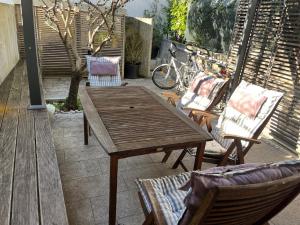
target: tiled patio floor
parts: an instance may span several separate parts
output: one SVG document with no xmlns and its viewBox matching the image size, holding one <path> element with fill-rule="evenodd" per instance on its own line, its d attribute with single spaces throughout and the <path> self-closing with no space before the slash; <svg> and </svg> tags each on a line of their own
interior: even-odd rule
<svg viewBox="0 0 300 225">
<path fill-rule="evenodd" d="M 53 119 L 52 124 L 54 137 L 60 169 L 70 225 L 104 225 L 108 224 L 108 214 L 109 168 L 109 158 L 92 136 L 88 147 L 83 145 L 83 126 L 82 113 L 70 113 L 68 114 L 56 114 Z M 160 161 L 162 157 L 161 153 L 151 155 L 126 159 L 121 160 L 119 166 L 120 169 L 118 189 L 118 199 L 117 214 L 119 224 L 130 225 L 141 225 L 144 219 L 138 199 L 137 190 L 133 180 L 138 177 L 148 178 L 180 173 L 181 169 L 174 170 L 170 169 L 172 163 L 178 154 L 173 154 L 167 164 L 161 164 Z M 271 145 L 264 141 L 263 143 L 252 148 L 246 158 L 246 162 L 263 162 L 278 161 L 286 159 L 295 158 L 296 156 L 278 147 Z M 299 212 L 300 204 L 299 196 L 288 208 L 272 220 L 272 225 L 296 225 L 300 224 L 300 216 Z M 193 158 L 188 157 L 184 160 L 190 169 L 193 163 Z M 213 148 L 217 146 L 213 142 L 207 144 L 207 148 Z M 204 169 L 213 165 L 204 164 Z"/>
</svg>

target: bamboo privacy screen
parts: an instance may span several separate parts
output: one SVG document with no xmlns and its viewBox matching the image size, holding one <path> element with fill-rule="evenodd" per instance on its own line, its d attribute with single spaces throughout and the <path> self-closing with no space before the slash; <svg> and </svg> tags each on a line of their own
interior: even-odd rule
<svg viewBox="0 0 300 225">
<path fill-rule="evenodd" d="M 60 77 L 65 76 L 71 76 L 71 66 L 67 58 L 67 54 L 58 34 L 45 23 L 44 14 L 43 10 L 39 7 L 35 7 L 36 34 L 38 46 L 38 50 L 40 61 L 40 65 L 43 77 L 56 76 Z M 101 54 L 103 56 L 121 56 L 121 73 L 123 74 L 124 63 L 125 25 L 125 14 L 122 12 L 116 16 L 115 34 L 113 40 L 102 49 Z M 76 18 L 72 28 L 75 32 L 76 36 L 76 41 L 77 47 L 83 59 L 85 54 L 87 54 L 88 32 L 88 22 L 86 19 L 86 12 L 81 12 Z M 18 34 L 19 49 L 21 57 L 24 57 L 23 29 L 21 12 L 19 5 L 16 5 L 16 14 Z M 102 33 L 105 33 L 105 30 L 101 30 Z"/>
<path fill-rule="evenodd" d="M 240 78 L 267 88 L 280 91 L 285 93 L 284 98 L 270 123 L 270 129 L 272 137 L 277 141 L 292 150 L 300 152 L 300 56 L 300 0 L 259 0 L 256 6 L 256 12 L 249 38 Z M 229 56 L 229 67 L 233 71 L 242 37 L 241 32 L 244 26 L 247 15 L 247 9 L 249 4 L 249 0 L 241 0 L 237 14 L 237 18 L 234 30 L 234 35 Z"/>
</svg>

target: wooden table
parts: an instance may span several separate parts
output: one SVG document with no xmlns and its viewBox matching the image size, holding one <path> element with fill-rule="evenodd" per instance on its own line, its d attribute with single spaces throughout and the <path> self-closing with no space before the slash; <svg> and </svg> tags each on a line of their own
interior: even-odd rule
<svg viewBox="0 0 300 225">
<path fill-rule="evenodd" d="M 210 136 L 204 132 L 194 123 L 188 118 L 180 113 L 172 106 L 151 91 L 143 87 L 128 86 L 128 87 L 97 88 L 93 87 L 84 87 L 80 89 L 80 97 L 84 112 L 84 130 L 85 144 L 88 144 L 88 127 L 89 125 L 100 144 L 110 157 L 110 179 L 109 214 L 109 225 L 116 225 L 116 204 L 117 188 L 118 166 L 118 160 L 124 158 L 170 150 L 179 150 L 188 147 L 197 147 L 197 156 L 195 160 L 195 168 L 201 168 L 201 164 L 206 142 L 212 140 Z"/>
</svg>

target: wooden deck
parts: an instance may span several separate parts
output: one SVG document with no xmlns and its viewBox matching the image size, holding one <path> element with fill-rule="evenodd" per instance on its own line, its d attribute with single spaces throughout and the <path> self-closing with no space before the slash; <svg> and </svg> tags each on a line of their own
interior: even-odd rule
<svg viewBox="0 0 300 225">
<path fill-rule="evenodd" d="M 53 140 L 47 112 L 46 110 L 31 111 L 27 109 L 29 105 L 29 94 L 28 83 L 24 68 L 24 63 L 20 62 L 7 78 L 0 86 L 0 197 L 1 201 L 0 208 L 0 225 L 67 225 L 68 223 L 61 182 Z"/>
</svg>

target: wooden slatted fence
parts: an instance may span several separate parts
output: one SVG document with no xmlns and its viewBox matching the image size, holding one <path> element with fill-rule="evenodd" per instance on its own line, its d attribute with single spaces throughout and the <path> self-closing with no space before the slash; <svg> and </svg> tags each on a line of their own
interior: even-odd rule
<svg viewBox="0 0 300 225">
<path fill-rule="evenodd" d="M 260 0 L 257 6 L 255 19 L 249 39 L 247 52 L 240 78 L 255 84 L 274 90 L 284 92 L 284 97 L 269 125 L 272 137 L 278 142 L 295 152 L 300 152 L 300 51 L 300 4 L 299 0 L 277 0 L 273 1 L 269 0 Z M 229 65 L 231 65 L 231 70 L 234 70 L 235 62 L 241 40 L 241 34 L 244 24 L 249 0 L 242 0 L 238 11 L 231 51 L 229 55 Z"/>
<path fill-rule="evenodd" d="M 59 77 L 71 75 L 71 66 L 67 58 L 67 54 L 57 32 L 50 28 L 46 23 L 43 10 L 40 7 L 36 6 L 34 11 L 35 15 L 36 31 L 41 70 L 43 77 L 50 77 L 54 76 Z M 125 26 L 125 14 L 122 10 L 116 17 L 115 34 L 112 42 L 104 46 L 103 50 L 101 52 L 101 56 L 121 56 L 121 74 L 123 75 L 124 64 Z M 77 48 L 82 58 L 85 59 L 84 55 L 87 54 L 88 33 L 88 22 L 86 18 L 86 12 L 81 12 L 76 18 L 72 28 L 76 36 L 76 40 Z M 23 26 L 20 5 L 16 5 L 16 13 L 18 36 L 19 49 L 21 57 L 24 57 Z M 105 30 L 101 30 L 101 32 L 105 32 Z"/>
</svg>

